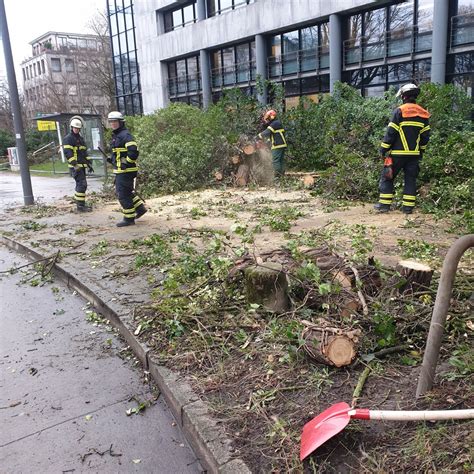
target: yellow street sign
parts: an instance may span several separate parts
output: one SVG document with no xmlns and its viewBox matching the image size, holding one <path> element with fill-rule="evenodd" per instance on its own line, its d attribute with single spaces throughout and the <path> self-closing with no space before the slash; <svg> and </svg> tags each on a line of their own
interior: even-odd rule
<svg viewBox="0 0 474 474">
<path fill-rule="evenodd" d="M 52 121 L 45 121 L 39 120 L 38 119 L 37 124 L 38 131 L 55 131 L 56 129 L 56 122 Z"/>
</svg>

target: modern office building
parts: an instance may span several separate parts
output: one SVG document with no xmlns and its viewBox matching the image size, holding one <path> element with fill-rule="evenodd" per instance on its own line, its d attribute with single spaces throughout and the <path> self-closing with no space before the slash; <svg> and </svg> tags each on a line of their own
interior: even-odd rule
<svg viewBox="0 0 474 474">
<path fill-rule="evenodd" d="M 77 34 L 50 31 L 30 42 L 32 49 L 32 56 L 21 63 L 25 103 L 28 117 L 32 118 L 39 114 L 58 113 L 84 113 L 104 115 L 110 108 L 113 97 L 113 83 L 107 88 L 107 80 L 110 80 L 111 63 L 109 42 L 97 35 Z"/>
<path fill-rule="evenodd" d="M 257 87 L 257 77 L 283 84 L 287 106 L 292 106 L 304 95 L 316 100 L 319 94 L 331 92 L 336 81 L 344 81 L 359 89 L 364 96 L 380 95 L 392 85 L 397 86 L 408 81 L 430 81 L 440 83 L 454 83 L 462 87 L 472 96 L 474 83 L 474 0 L 407 0 L 401 1 L 359 0 L 149 0 L 145 2 L 128 0 L 108 0 L 119 108 L 126 113 L 150 113 L 174 100 L 205 106 L 218 99 L 226 88 L 238 87 L 250 94 L 256 94 L 263 103 L 267 100 L 267 91 Z"/>
</svg>

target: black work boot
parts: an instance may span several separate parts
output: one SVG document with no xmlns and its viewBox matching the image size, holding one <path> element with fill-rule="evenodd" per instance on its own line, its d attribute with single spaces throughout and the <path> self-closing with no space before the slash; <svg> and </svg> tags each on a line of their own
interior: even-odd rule
<svg viewBox="0 0 474 474">
<path fill-rule="evenodd" d="M 142 216 L 148 211 L 146 207 L 142 204 L 136 209 L 136 219 L 140 218 Z"/>
<path fill-rule="evenodd" d="M 80 212 L 91 212 L 92 210 L 91 206 L 88 206 L 84 203 L 80 203 L 82 204 L 77 203 L 77 211 Z"/>
<path fill-rule="evenodd" d="M 387 204 L 377 203 L 374 206 L 374 208 L 377 212 L 382 213 L 386 213 L 390 211 L 390 205 Z"/>
<path fill-rule="evenodd" d="M 124 219 L 116 224 L 117 227 L 122 227 L 126 226 L 135 225 L 135 219 L 133 218 L 124 218 Z"/>
<path fill-rule="evenodd" d="M 408 215 L 413 213 L 413 207 L 406 206 L 402 206 L 402 211 L 403 213 Z"/>
</svg>

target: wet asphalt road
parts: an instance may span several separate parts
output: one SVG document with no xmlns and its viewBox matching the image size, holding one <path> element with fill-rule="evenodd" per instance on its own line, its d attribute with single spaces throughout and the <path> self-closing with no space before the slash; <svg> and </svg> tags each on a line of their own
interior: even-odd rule
<svg viewBox="0 0 474 474">
<path fill-rule="evenodd" d="M 85 319 L 86 302 L 56 281 L 35 287 L 19 281 L 32 275 L 31 266 L 22 270 L 30 273 L 0 274 L 0 473 L 54 473 L 71 472 L 130 473 L 195 473 L 202 472 L 199 464 L 183 437 L 161 397 L 141 414 L 126 415 L 126 410 L 137 406 L 137 401 L 153 400 L 156 393 L 145 380 L 141 368 L 135 364 L 120 340 L 103 326 L 95 326 Z M 0 245 L 0 272 L 29 262 Z"/>
<path fill-rule="evenodd" d="M 40 176 L 33 175 L 31 178 L 33 194 L 35 202 L 50 203 L 65 196 L 73 197 L 75 184 L 73 179 L 68 175 L 61 175 L 56 177 Z M 23 205 L 23 191 L 20 173 L 0 172 L 0 209 L 18 205 Z M 88 176 L 88 192 L 95 191 L 99 191 L 102 187 L 102 177 L 96 177 Z"/>
</svg>

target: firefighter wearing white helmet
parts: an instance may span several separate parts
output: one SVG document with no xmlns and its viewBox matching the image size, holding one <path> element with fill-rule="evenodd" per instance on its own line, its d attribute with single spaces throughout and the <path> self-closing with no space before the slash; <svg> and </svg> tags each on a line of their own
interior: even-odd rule
<svg viewBox="0 0 474 474">
<path fill-rule="evenodd" d="M 113 111 L 108 114 L 108 121 L 113 130 L 111 144 L 112 155 L 109 161 L 112 165 L 115 176 L 115 191 L 122 208 L 123 218 L 117 225 L 119 227 L 127 226 L 135 224 L 135 219 L 139 218 L 147 212 L 144 202 L 135 192 L 135 180 L 138 170 L 137 161 L 139 154 L 137 143 L 134 138 L 125 127 L 125 118 L 119 111 Z"/>
<path fill-rule="evenodd" d="M 419 165 L 427 146 L 430 137 L 429 112 L 415 102 L 421 90 L 416 84 L 411 83 L 401 86 L 396 96 L 402 98 L 403 104 L 396 108 L 388 125 L 385 135 L 381 144 L 380 153 L 386 164 L 383 169 L 379 184 L 379 201 L 374 207 L 378 212 L 389 212 L 394 196 L 394 180 L 402 169 L 404 173 L 404 184 L 402 210 L 405 214 L 411 214 L 415 205 L 416 197 L 416 180 L 420 169 Z"/>
<path fill-rule="evenodd" d="M 75 193 L 74 197 L 76 206 L 78 212 L 91 212 L 91 207 L 86 204 L 86 192 L 87 188 L 86 167 L 92 174 L 93 168 L 87 154 L 87 148 L 84 139 L 80 133 L 83 126 L 82 120 L 78 117 L 73 117 L 70 121 L 70 132 L 63 140 L 63 147 L 65 156 L 68 161 L 69 170 L 71 175 L 75 181 Z"/>
</svg>

